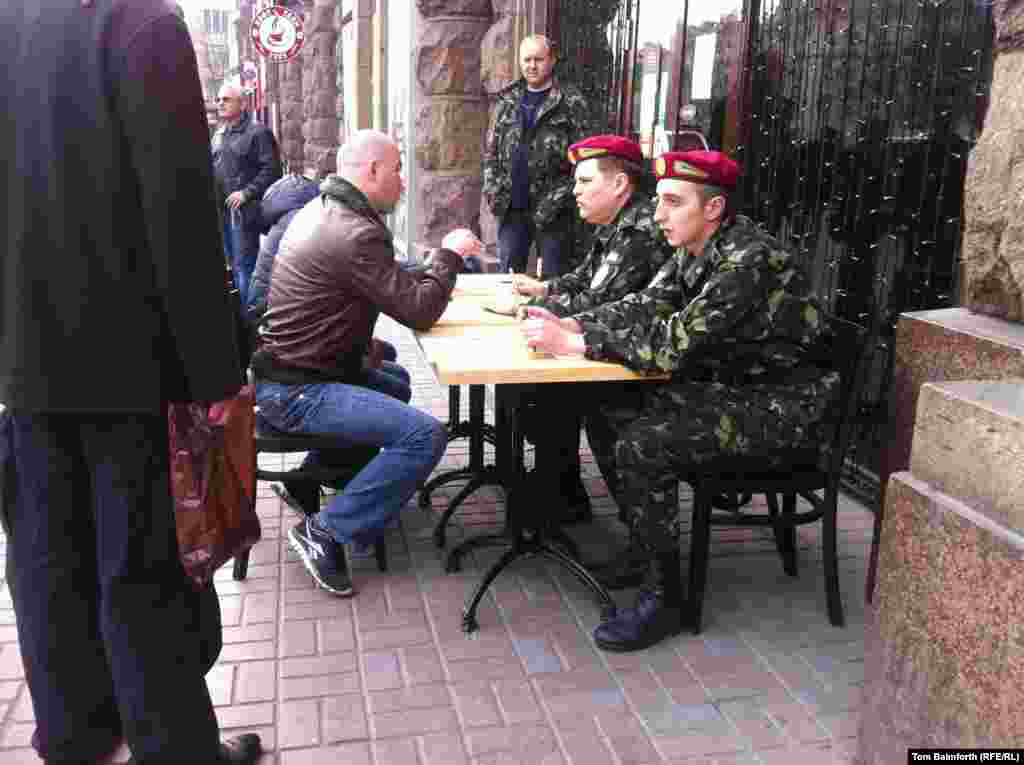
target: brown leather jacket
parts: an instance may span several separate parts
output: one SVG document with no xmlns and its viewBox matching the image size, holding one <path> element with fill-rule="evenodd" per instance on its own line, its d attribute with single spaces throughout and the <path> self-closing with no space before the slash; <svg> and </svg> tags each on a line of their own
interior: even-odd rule
<svg viewBox="0 0 1024 765">
<path fill-rule="evenodd" d="M 445 309 L 463 262 L 458 254 L 442 249 L 432 252 L 429 268 L 419 274 L 403 270 L 395 260 L 391 233 L 361 191 L 333 174 L 321 186 L 321 195 L 306 204 L 291 221 L 282 239 L 271 277 L 263 348 L 279 363 L 290 367 L 325 372 L 333 378 L 343 380 L 359 371 L 381 311 L 404 325 L 419 330 L 429 330 Z"/>
</svg>

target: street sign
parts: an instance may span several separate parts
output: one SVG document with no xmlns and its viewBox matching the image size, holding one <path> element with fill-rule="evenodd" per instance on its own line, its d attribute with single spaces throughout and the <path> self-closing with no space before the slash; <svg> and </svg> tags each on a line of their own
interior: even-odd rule
<svg viewBox="0 0 1024 765">
<path fill-rule="evenodd" d="M 264 8 L 253 19 L 250 34 L 257 51 L 271 62 L 280 63 L 290 60 L 300 51 L 305 39 L 302 16 L 289 8 L 275 5 Z"/>
</svg>

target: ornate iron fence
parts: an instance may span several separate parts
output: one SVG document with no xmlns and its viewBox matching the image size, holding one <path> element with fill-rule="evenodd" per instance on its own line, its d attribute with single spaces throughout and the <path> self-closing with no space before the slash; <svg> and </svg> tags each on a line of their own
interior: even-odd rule
<svg viewBox="0 0 1024 765">
<path fill-rule="evenodd" d="M 821 293 L 839 316 L 866 323 L 878 321 L 879 335 L 871 379 L 863 403 L 862 431 L 856 440 L 850 485 L 874 505 L 877 499 L 878 447 L 885 434 L 885 404 L 892 377 L 894 328 L 900 312 L 953 306 L 959 303 L 962 200 L 967 157 L 981 129 L 991 77 L 993 31 L 989 5 L 960 0 L 750 0 L 745 116 L 735 153 L 744 165 L 743 203 L 748 211 L 804 256 Z"/>
</svg>

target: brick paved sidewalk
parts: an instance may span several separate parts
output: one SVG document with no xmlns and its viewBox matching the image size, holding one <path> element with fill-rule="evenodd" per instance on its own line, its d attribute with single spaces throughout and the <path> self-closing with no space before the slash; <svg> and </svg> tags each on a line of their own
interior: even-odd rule
<svg viewBox="0 0 1024 765">
<path fill-rule="evenodd" d="M 481 631 L 470 638 L 460 632 L 463 601 L 479 575 L 500 551 L 477 553 L 459 574 L 447 575 L 429 536 L 436 513 L 424 513 L 412 502 L 388 540 L 391 571 L 380 575 L 370 561 L 357 563 L 355 599 L 338 600 L 317 589 L 282 537 L 295 519 L 264 483 L 257 502 L 265 534 L 253 552 L 247 581 L 232 582 L 228 565 L 218 575 L 224 625 L 224 651 L 207 679 L 224 733 L 259 731 L 269 752 L 261 762 L 285 765 L 654 765 L 658 763 L 822 763 L 851 761 L 859 714 L 863 653 L 863 586 L 872 515 L 850 501 L 840 511 L 840 564 L 847 628 L 831 628 L 826 618 L 817 528 L 799 530 L 801 577 L 793 580 L 783 573 L 769 530 L 727 530 L 714 533 L 703 634 L 684 635 L 637 654 L 613 655 L 596 651 L 590 636 L 599 614 L 585 591 L 566 573 L 537 558 L 522 562 L 498 580 L 479 612 Z M 16 641 L 13 610 L 5 587 L 0 602 L 0 765 L 40 762 L 28 745 L 33 717 Z M 623 541 L 614 508 L 587 452 L 586 478 L 599 517 L 596 523 L 570 529 L 586 554 L 602 558 Z M 379 334 L 393 340 L 414 377 L 414 403 L 446 419 L 448 394 L 434 380 L 407 331 L 384 319 Z M 462 507 L 451 528 L 449 542 L 500 526 L 503 508 L 496 490 L 484 488 Z M 446 454 L 442 469 L 466 463 L 466 444 L 455 442 Z M 453 493 L 437 493 L 435 511 Z M 124 747 L 113 759 L 122 762 L 130 755 Z"/>
</svg>

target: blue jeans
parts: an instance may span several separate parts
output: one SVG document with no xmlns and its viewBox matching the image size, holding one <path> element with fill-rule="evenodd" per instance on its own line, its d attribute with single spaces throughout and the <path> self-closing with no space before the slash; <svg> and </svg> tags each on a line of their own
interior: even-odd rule
<svg viewBox="0 0 1024 765">
<path fill-rule="evenodd" d="M 571 228 L 568 213 L 560 214 L 544 231 L 537 231 L 530 212 L 519 210 L 510 210 L 501 221 L 498 233 L 498 244 L 500 267 L 501 272 L 508 272 L 511 268 L 517 273 L 524 273 L 527 265 L 530 245 L 536 239 L 538 252 L 542 262 L 542 274 L 545 279 L 553 278 L 565 273 L 568 257 L 563 257 L 564 248 L 571 246 L 569 234 Z"/>
<path fill-rule="evenodd" d="M 223 239 L 225 256 L 232 267 L 235 283 L 239 293 L 243 314 L 248 303 L 248 295 L 250 283 L 259 252 L 259 231 L 245 225 L 241 213 L 226 208 L 224 213 Z M 232 224 L 233 217 L 236 222 Z"/>
<path fill-rule="evenodd" d="M 161 414 L 44 414 L 7 411 L 0 447 L 5 465 L 4 508 L 10 528 L 8 571 L 26 677 L 36 719 L 33 747 L 50 763 L 93 762 L 112 749 L 122 729 L 138 765 L 172 762 L 214 762 L 219 729 L 204 678 L 221 646 L 219 603 L 211 587 L 198 593 L 186 579 L 179 557 L 169 482 L 166 415 Z"/>
<path fill-rule="evenodd" d="M 443 455 L 447 444 L 446 429 L 437 419 L 388 395 L 363 386 L 338 383 L 287 385 L 266 381 L 257 381 L 256 396 L 261 415 L 271 426 L 286 432 L 337 436 L 339 449 L 356 445 L 375 447 L 382 449 L 317 516 L 338 543 L 368 544 L 376 540 L 435 468 Z"/>
</svg>

